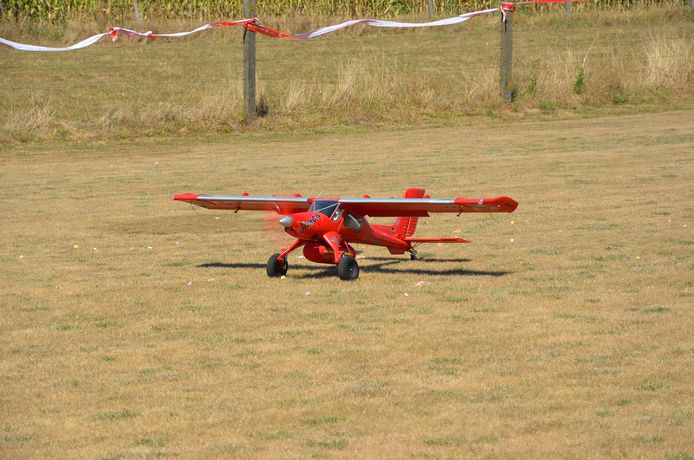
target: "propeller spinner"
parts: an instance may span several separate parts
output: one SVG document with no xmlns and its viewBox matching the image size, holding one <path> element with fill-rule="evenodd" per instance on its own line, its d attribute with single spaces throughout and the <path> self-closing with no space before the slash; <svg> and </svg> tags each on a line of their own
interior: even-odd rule
<svg viewBox="0 0 694 460">
<path fill-rule="evenodd" d="M 291 216 L 285 216 L 280 219 L 279 218 L 279 222 L 283 227 L 287 228 L 289 228 L 293 225 L 294 221 L 293 217 Z"/>
</svg>

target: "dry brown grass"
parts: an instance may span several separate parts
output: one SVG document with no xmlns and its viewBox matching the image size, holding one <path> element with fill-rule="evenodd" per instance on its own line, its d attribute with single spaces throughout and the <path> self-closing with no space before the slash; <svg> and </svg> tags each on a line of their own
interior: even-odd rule
<svg viewBox="0 0 694 460">
<path fill-rule="evenodd" d="M 488 122 L 434 129 L 362 130 L 344 134 L 298 135 L 228 135 L 213 139 L 190 138 L 4 147 L 0 160 L 3 228 L 0 303 L 0 456 L 6 458 L 120 458 L 173 456 L 183 458 L 611 457 L 689 459 L 694 455 L 692 266 L 694 109 L 684 111 L 547 122 Z M 424 247 L 419 262 L 389 256 L 384 249 L 365 247 L 361 278 L 352 284 L 338 281 L 333 269 L 292 257 L 287 280 L 267 279 L 263 262 L 286 239 L 280 232 L 266 233 L 262 216 L 197 210 L 166 199 L 171 192 L 241 193 L 301 192 L 310 194 L 396 196 L 409 185 L 423 185 L 435 196 L 510 194 L 521 202 L 515 215 L 436 216 L 421 225 L 420 236 L 461 235 L 474 241 L 463 247 Z"/>
<path fill-rule="evenodd" d="M 653 35 L 645 53 L 647 63 L 643 67 L 644 74 L 640 79 L 644 84 L 662 88 L 682 88 L 692 83 L 692 75 L 694 71 L 694 63 L 693 54 L 690 44 L 685 37 L 659 34 Z"/>
<path fill-rule="evenodd" d="M 55 127 L 55 110 L 50 99 L 44 99 L 33 95 L 26 97 L 26 102 L 19 107 L 11 109 L 11 118 L 5 123 L 8 130 L 29 131 L 46 132 Z"/>
<path fill-rule="evenodd" d="M 392 31 L 358 28 L 304 44 L 259 38 L 258 43 L 258 86 L 269 115 L 254 127 L 258 132 L 319 130 L 329 127 L 375 124 L 390 126 L 443 124 L 469 116 L 534 117 L 536 113 L 584 113 L 611 106 L 671 107 L 691 99 L 694 86 L 694 38 L 692 31 L 693 9 L 673 7 L 623 11 L 582 10 L 567 18 L 559 12 L 540 15 L 521 10 L 515 16 L 514 81 L 519 91 L 514 104 L 506 105 L 498 97 L 498 17 L 479 17 L 461 26 L 431 30 Z M 0 81 L 5 96 L 0 101 L 0 143 L 29 142 L 33 140 L 98 139 L 248 130 L 243 122 L 241 74 L 242 54 L 240 29 L 212 31 L 181 40 L 138 41 L 125 37 L 115 44 L 106 41 L 93 48 L 73 53 L 51 54 L 22 53 L 3 48 Z M 44 26 L 38 36 L 11 23 L 1 23 L 0 34 L 11 39 L 44 43 L 69 43 L 106 28 L 104 23 L 82 30 L 86 25 Z M 330 18 L 313 18 L 311 25 L 293 17 L 269 22 L 284 24 L 283 30 L 299 31 L 336 21 Z M 173 22 L 146 25 L 142 28 L 161 31 L 186 30 L 200 23 Z"/>
</svg>

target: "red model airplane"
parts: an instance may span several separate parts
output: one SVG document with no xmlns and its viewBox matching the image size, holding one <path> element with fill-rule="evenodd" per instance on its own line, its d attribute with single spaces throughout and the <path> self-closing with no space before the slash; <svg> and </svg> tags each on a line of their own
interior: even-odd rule
<svg viewBox="0 0 694 460">
<path fill-rule="evenodd" d="M 403 198 L 372 198 L 366 195 L 361 198 L 311 198 L 298 195 L 291 197 L 261 196 L 250 196 L 245 193 L 240 196 L 211 196 L 188 193 L 173 195 L 172 200 L 187 202 L 210 209 L 231 210 L 237 212 L 241 210 L 274 211 L 283 216 L 278 220 L 287 233 L 297 239 L 290 246 L 271 256 L 267 264 L 267 274 L 271 277 L 278 277 L 286 274 L 288 269 L 287 257 L 289 253 L 303 246 L 303 254 L 309 261 L 337 265 L 339 277 L 344 280 L 357 279 L 360 270 L 355 258 L 356 252 L 350 243 L 384 246 L 393 254 L 403 254 L 409 252 L 413 261 L 418 257 L 414 246 L 423 243 L 469 243 L 463 238 L 413 238 L 419 216 L 425 217 L 432 213 L 495 212 L 513 212 L 519 204 L 510 197 L 436 199 L 425 195 L 425 190 L 420 188 L 408 188 Z M 370 223 L 367 217 L 397 217 L 392 225 L 378 225 Z"/>
</svg>

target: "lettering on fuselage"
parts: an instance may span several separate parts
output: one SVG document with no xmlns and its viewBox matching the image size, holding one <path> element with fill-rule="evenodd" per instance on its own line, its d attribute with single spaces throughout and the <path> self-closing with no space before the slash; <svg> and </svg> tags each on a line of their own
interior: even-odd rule
<svg viewBox="0 0 694 460">
<path fill-rule="evenodd" d="M 320 218 L 320 214 L 318 213 L 313 213 L 309 221 L 303 221 L 302 220 L 300 229 L 301 233 L 303 233 L 310 229 Z"/>
</svg>

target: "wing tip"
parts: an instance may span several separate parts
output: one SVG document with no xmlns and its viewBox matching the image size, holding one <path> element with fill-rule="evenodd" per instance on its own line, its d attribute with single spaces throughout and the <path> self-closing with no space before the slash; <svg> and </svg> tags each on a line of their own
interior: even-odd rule
<svg viewBox="0 0 694 460">
<path fill-rule="evenodd" d="M 455 205 L 462 206 L 467 206 L 481 210 L 485 209 L 492 212 L 507 212 L 509 213 L 514 212 L 518 205 L 517 201 L 507 196 L 500 196 L 502 197 L 490 198 L 456 198 L 454 201 Z"/>
<path fill-rule="evenodd" d="M 498 199 L 502 204 L 497 206 L 503 207 L 505 212 L 511 212 L 515 211 L 518 206 L 518 202 L 512 198 L 507 196 L 503 196 Z"/>
<path fill-rule="evenodd" d="M 199 195 L 192 193 L 183 193 L 181 194 L 174 194 L 170 195 L 170 199 L 174 201 L 194 201 L 201 195 Z"/>
</svg>

